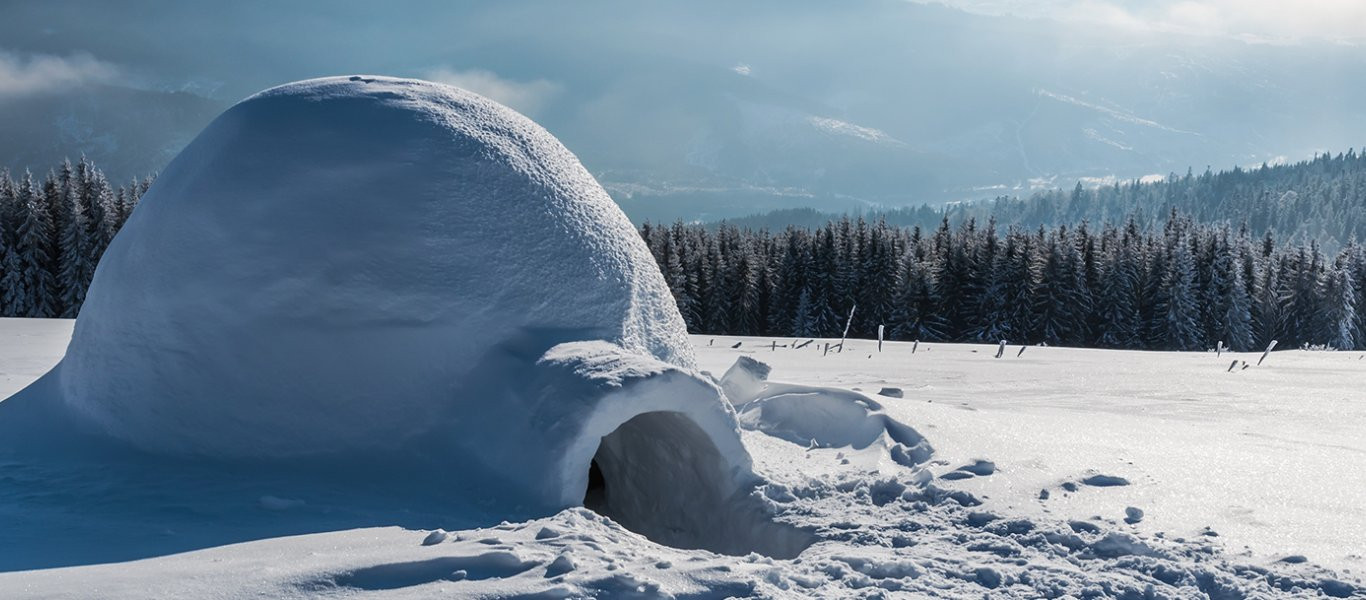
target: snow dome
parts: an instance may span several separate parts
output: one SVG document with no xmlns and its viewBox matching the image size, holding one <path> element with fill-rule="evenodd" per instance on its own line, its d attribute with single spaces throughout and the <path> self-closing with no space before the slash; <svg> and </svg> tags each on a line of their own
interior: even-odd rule
<svg viewBox="0 0 1366 600">
<path fill-rule="evenodd" d="M 716 385 L 696 374 L 684 326 L 652 257 L 629 221 L 577 159 L 547 131 L 514 111 L 470 92 L 427 82 L 377 77 L 342 77 L 295 82 L 251 96 L 219 116 L 166 168 L 103 256 L 63 362 L 29 393 L 43 394 L 81 427 L 158 454 L 232 461 L 365 461 L 385 466 L 427 460 L 486 500 L 533 511 L 587 503 L 660 535 L 736 525 L 697 511 L 745 491 L 752 472 L 731 411 Z M 668 518 L 647 517 L 673 505 L 681 507 Z"/>
</svg>

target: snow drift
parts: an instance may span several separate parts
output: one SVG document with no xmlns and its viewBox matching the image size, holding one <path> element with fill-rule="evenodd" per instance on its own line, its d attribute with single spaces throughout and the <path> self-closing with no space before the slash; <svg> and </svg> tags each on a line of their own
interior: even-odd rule
<svg viewBox="0 0 1366 600">
<path fill-rule="evenodd" d="M 735 534 L 719 542 L 708 535 L 753 526 L 742 503 L 753 475 L 731 411 L 716 386 L 698 376 L 682 319 L 648 251 L 628 220 L 572 154 L 544 129 L 510 109 L 466 91 L 426 82 L 376 77 L 344 77 L 295 82 L 254 95 L 223 113 L 168 166 L 102 258 L 64 360 L 42 380 L 0 409 L 11 429 L 44 429 L 39 416 L 156 454 L 233 461 L 423 469 L 460 482 L 460 491 L 511 516 L 582 504 L 595 471 L 601 510 L 664 542 L 748 552 Z"/>
<path fill-rule="evenodd" d="M 928 460 L 934 451 L 927 440 L 913 428 L 888 415 L 881 404 L 858 392 L 836 388 L 767 381 L 771 366 L 750 357 L 740 356 L 719 381 L 728 401 L 737 407 L 739 426 L 808 447 L 865 449 L 876 444 L 886 449 L 891 459 L 905 467 L 917 467 Z"/>
</svg>

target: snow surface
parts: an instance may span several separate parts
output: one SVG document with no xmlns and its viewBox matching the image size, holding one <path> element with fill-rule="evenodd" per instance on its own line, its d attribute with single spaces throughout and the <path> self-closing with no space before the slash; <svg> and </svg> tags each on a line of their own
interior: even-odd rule
<svg viewBox="0 0 1366 600">
<path fill-rule="evenodd" d="M 742 355 L 773 368 L 743 369 L 753 376 L 742 414 L 752 425 L 740 436 L 763 483 L 752 499 L 816 541 L 791 560 L 759 555 L 730 556 L 655 544 L 614 521 L 584 508 L 570 508 L 541 519 L 472 525 L 470 514 L 396 512 L 379 507 L 407 504 L 402 489 L 384 481 L 359 482 L 380 489 L 369 505 L 357 502 L 360 489 L 341 490 L 289 481 L 217 482 L 217 489 L 133 492 L 107 484 L 83 487 L 89 473 L 64 478 L 0 460 L 0 598 L 295 597 L 675 598 L 767 597 L 1280 598 L 1362 597 L 1361 422 L 1366 366 L 1350 353 L 1277 352 L 1261 367 L 1225 374 L 1226 360 L 1199 353 L 1138 353 L 1031 347 L 1019 358 L 994 359 L 994 347 L 849 341 L 846 351 L 768 350 L 768 338 L 697 338 L 699 364 L 713 373 L 725 373 Z M 796 393 L 924 435 L 926 460 L 912 467 L 893 459 L 886 429 L 863 448 L 794 442 L 762 432 L 765 412 L 744 410 Z M 10 387 L 36 378 L 59 357 L 70 322 L 0 321 L 0 358 Z M 669 367 L 612 357 L 620 353 L 602 347 L 555 352 L 605 387 Z M 247 528 L 237 542 L 186 542 L 196 529 Z M 802 427 L 820 434 L 824 410 L 782 413 L 789 430 Z M 147 559 L 112 564 L 117 547 L 141 540 Z M 855 390 L 904 389 L 904 398 L 870 398 Z M 48 554 L 47 562 L 16 571 L 27 553 Z M 1144 514 L 1137 523 L 1124 523 L 1134 507 Z M 42 492 L 43 511 L 25 496 Z"/>
<path fill-rule="evenodd" d="M 995 345 L 921 344 L 913 355 L 910 344 L 889 344 L 878 354 L 875 341 L 852 341 L 844 352 L 823 358 L 815 343 L 801 351 L 768 348 L 768 338 L 731 350 L 732 338 L 718 338 L 713 347 L 698 347 L 702 369 L 720 369 L 742 354 L 768 363 L 779 379 L 874 393 L 885 386 L 902 388 L 904 399 L 877 397 L 888 417 L 912 425 L 934 445 L 937 474 L 986 458 L 1000 468 L 992 476 L 964 478 L 951 484 L 1029 518 L 1049 517 L 1123 519 L 1127 505 L 1141 508 L 1146 515 L 1135 531 L 1191 538 L 1211 528 L 1229 550 L 1264 560 L 1302 554 L 1319 563 L 1342 568 L 1366 569 L 1366 458 L 1366 362 L 1362 353 L 1285 351 L 1272 353 L 1261 367 L 1225 372 L 1235 358 L 1253 365 L 1261 353 L 1193 353 L 1107 351 L 1029 346 L 1020 356 L 1014 345 L 998 360 Z M 1037 499 L 1047 489 L 1049 500 Z"/>
</svg>

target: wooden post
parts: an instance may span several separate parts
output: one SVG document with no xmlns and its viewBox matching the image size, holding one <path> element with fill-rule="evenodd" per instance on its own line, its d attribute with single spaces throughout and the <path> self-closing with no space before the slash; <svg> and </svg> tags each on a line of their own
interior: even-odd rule
<svg viewBox="0 0 1366 600">
<path fill-rule="evenodd" d="M 1277 344 L 1279 340 L 1272 340 L 1267 347 L 1259 360 L 1258 359 L 1257 365 L 1260 366 L 1264 360 L 1274 348 Z"/>
<path fill-rule="evenodd" d="M 856 303 L 851 309 L 843 331 L 841 341 L 839 345 L 839 352 L 842 353 L 844 342 L 847 336 L 856 308 Z"/>
</svg>

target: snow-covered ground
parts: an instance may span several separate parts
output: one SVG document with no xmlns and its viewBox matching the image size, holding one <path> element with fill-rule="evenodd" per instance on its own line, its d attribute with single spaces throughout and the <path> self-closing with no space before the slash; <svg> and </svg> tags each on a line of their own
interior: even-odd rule
<svg viewBox="0 0 1366 600">
<path fill-rule="evenodd" d="M 1360 353 L 1284 351 L 1271 354 L 1262 365 L 1242 370 L 1241 360 L 1254 366 L 1260 354 L 1101 351 L 1038 347 L 1010 347 L 998 361 L 996 346 L 922 343 L 913 355 L 910 344 L 888 343 L 878 354 L 875 341 L 852 340 L 844 352 L 823 357 L 818 342 L 800 351 L 768 348 L 769 340 L 730 338 L 698 337 L 700 367 L 719 374 L 744 353 L 773 366 L 773 379 L 859 390 L 874 396 L 883 386 L 903 389 L 904 399 L 879 398 L 889 415 L 920 430 L 933 443 L 936 474 L 981 459 L 995 464 L 992 476 L 964 478 L 947 485 L 971 492 L 999 510 L 1032 518 L 1091 518 L 1121 522 L 1129 505 L 1144 511 L 1141 522 L 1121 529 L 1188 539 L 1212 531 L 1230 551 L 1261 561 L 1301 554 L 1320 564 L 1356 570 L 1366 569 L 1366 362 Z M 1124 486 L 1078 485 L 1074 493 L 1063 487 L 1098 474 L 1128 481 Z M 1240 367 L 1227 372 L 1234 358 Z"/>
<path fill-rule="evenodd" d="M 851 340 L 844 352 L 823 355 L 821 340 L 800 349 L 770 349 L 770 339 L 694 336 L 701 367 L 719 376 L 745 355 L 773 367 L 769 379 L 798 385 L 752 381 L 726 391 L 758 398 L 738 406 L 745 444 L 767 484 L 759 491 L 780 522 L 803 527 L 816 543 L 793 559 L 722 555 L 657 545 L 586 509 L 571 509 L 537 520 L 470 527 L 453 518 L 447 532 L 397 526 L 330 528 L 325 515 L 342 510 L 335 491 L 252 496 L 234 508 L 255 522 L 238 544 L 175 540 L 196 518 L 174 502 L 159 506 L 153 493 L 131 524 L 86 529 L 82 493 L 51 493 L 59 505 L 3 539 L 2 598 L 493 597 L 863 597 L 867 596 L 1204 598 L 1360 596 L 1366 534 L 1365 486 L 1366 363 L 1356 354 L 1279 351 L 1261 366 L 1227 372 L 1228 355 L 1124 352 L 1012 347 L 999 360 L 990 346 L 894 343 Z M 0 320 L 0 397 L 8 396 L 57 362 L 71 333 L 71 321 Z M 41 546 L 47 555 L 66 547 L 75 566 L 13 570 L 27 550 Z M 140 560 L 112 563 L 123 531 L 145 529 Z M 28 518 L 13 513 L 22 503 L 0 489 L 0 513 L 10 525 Z M 9 464 L 0 486 L 15 486 L 17 465 Z M 293 521 L 316 522 L 304 529 L 268 525 Z"/>
</svg>

